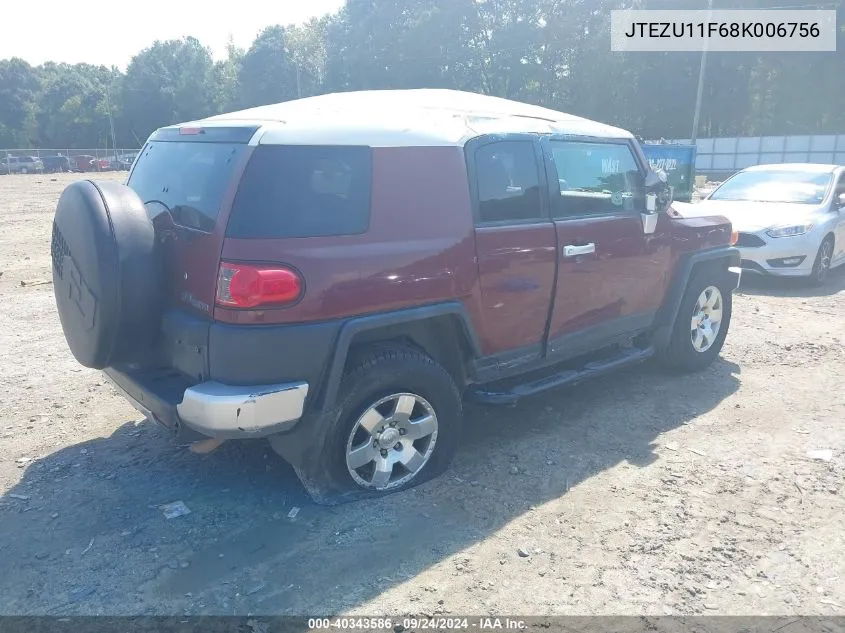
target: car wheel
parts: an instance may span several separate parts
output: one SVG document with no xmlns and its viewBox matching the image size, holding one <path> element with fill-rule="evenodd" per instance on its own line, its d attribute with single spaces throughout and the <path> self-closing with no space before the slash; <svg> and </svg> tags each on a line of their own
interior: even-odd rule
<svg viewBox="0 0 845 633">
<path fill-rule="evenodd" d="M 381 496 L 415 486 L 443 472 L 452 460 L 458 444 L 462 417 L 462 401 L 454 380 L 439 363 L 416 349 L 397 345 L 372 349 L 357 360 L 343 378 L 334 411 L 315 423 L 326 430 L 314 436 L 326 438 L 312 447 L 309 457 L 294 463 L 294 469 L 308 492 L 317 503 L 328 505 Z M 286 440 L 284 434 L 270 438 L 271 446 L 284 456 Z M 315 424 L 304 419 L 300 424 Z"/>
<path fill-rule="evenodd" d="M 830 269 L 833 252 L 834 240 L 832 236 L 828 234 L 822 242 L 816 257 L 809 280 L 809 284 L 814 287 L 822 286 L 827 280 Z"/>
<path fill-rule="evenodd" d="M 675 322 L 670 342 L 666 348 L 660 351 L 659 356 L 664 365 L 680 372 L 694 372 L 703 370 L 717 358 L 723 346 L 728 330 L 732 313 L 732 294 L 730 285 L 720 278 L 714 278 L 713 273 L 700 273 L 691 279 L 683 298 Z"/>
</svg>

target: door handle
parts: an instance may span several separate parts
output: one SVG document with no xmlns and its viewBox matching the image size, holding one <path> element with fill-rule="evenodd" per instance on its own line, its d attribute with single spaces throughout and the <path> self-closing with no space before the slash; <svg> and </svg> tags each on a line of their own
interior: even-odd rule
<svg viewBox="0 0 845 633">
<path fill-rule="evenodd" d="M 563 252 L 564 257 L 574 257 L 580 255 L 590 254 L 595 252 L 595 243 L 589 243 L 584 245 L 564 245 Z"/>
</svg>

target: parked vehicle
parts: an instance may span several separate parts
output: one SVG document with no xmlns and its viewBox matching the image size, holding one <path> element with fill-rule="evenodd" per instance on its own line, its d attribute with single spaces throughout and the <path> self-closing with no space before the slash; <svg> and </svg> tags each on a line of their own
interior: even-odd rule
<svg viewBox="0 0 845 633">
<path fill-rule="evenodd" d="M 354 92 L 309 98 L 159 129 L 149 138 L 124 184 L 81 180 L 67 187 L 57 205 L 52 242 L 54 295 L 66 340 L 79 363 L 103 370 L 141 412 L 168 427 L 197 433 L 207 450 L 225 439 L 264 437 L 295 469 L 308 491 L 321 504 L 363 498 L 407 488 L 444 471 L 454 454 L 460 435 L 463 399 L 504 405 L 553 387 L 574 383 L 657 356 L 676 371 L 701 371 L 717 357 L 727 334 L 741 269 L 726 218 L 674 218 L 665 174 L 651 172 L 637 141 L 626 131 L 562 113 L 496 98 L 451 91 Z"/>
<path fill-rule="evenodd" d="M 94 166 L 94 170 L 102 172 L 105 171 L 111 171 L 117 169 L 116 162 L 109 158 L 99 158 L 94 160 L 93 164 Z"/>
<path fill-rule="evenodd" d="M 9 174 L 19 173 L 17 174 L 38 173 L 43 172 L 44 166 L 41 160 L 36 157 L 30 156 L 25 156 L 21 157 L 15 156 L 6 156 L 2 161 L 2 170 L 0 173 Z"/>
<path fill-rule="evenodd" d="M 52 156 L 43 156 L 41 160 L 43 164 L 45 172 L 50 173 L 65 172 L 72 171 L 72 167 L 71 160 L 66 156 L 59 154 Z"/>
<path fill-rule="evenodd" d="M 822 285 L 827 278 L 830 269 L 845 263 L 845 167 L 833 165 L 805 164 L 776 164 L 750 167 L 739 172 L 721 184 L 699 205 L 702 213 L 723 215 L 729 218 L 739 233 L 737 245 L 740 249 L 743 269 L 754 273 L 805 278 L 812 285 Z"/>
<path fill-rule="evenodd" d="M 138 154 L 125 154 L 117 157 L 117 169 L 124 170 L 128 171 L 132 166 Z"/>
<path fill-rule="evenodd" d="M 73 171 L 82 172 L 88 172 L 97 171 L 96 161 L 96 157 L 89 155 L 79 155 L 71 157 L 73 167 Z"/>
</svg>

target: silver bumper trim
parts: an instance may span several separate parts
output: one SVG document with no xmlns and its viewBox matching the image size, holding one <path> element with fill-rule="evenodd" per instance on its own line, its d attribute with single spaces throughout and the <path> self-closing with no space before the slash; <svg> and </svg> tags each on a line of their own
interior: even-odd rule
<svg viewBox="0 0 845 633">
<path fill-rule="evenodd" d="M 264 437 L 285 429 L 301 418 L 309 387 L 307 382 L 256 386 L 232 386 L 213 381 L 208 381 L 186 389 L 181 403 L 177 405 L 177 412 L 183 424 L 207 436 L 225 438 Z"/>
</svg>

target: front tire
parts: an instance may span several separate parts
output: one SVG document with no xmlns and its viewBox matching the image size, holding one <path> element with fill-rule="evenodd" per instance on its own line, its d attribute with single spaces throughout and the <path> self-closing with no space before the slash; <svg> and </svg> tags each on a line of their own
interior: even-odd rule
<svg viewBox="0 0 845 633">
<path fill-rule="evenodd" d="M 332 412 L 314 420 L 301 420 L 301 424 L 318 424 L 326 430 L 316 435 L 323 438 L 322 445 L 309 452 L 310 457 L 294 464 L 294 469 L 307 491 L 318 504 L 329 505 L 382 496 L 418 485 L 440 474 L 448 468 L 458 446 L 462 420 L 462 400 L 453 378 L 439 363 L 416 349 L 397 345 L 373 348 L 360 356 L 343 377 L 337 399 L 337 405 Z M 284 456 L 286 438 L 281 435 L 270 438 L 271 447 Z"/>
<path fill-rule="evenodd" d="M 816 257 L 811 274 L 808 281 L 809 285 L 813 287 L 820 287 L 826 282 L 829 274 L 833 251 L 834 241 L 832 236 L 828 234 L 822 242 Z"/>
<path fill-rule="evenodd" d="M 710 365 L 718 356 L 723 346 L 728 331 L 732 313 L 732 289 L 725 279 L 716 277 L 713 272 L 702 271 L 691 279 L 683 298 L 674 324 L 671 339 L 666 348 L 660 351 L 659 358 L 663 365 L 680 372 L 689 373 L 701 371 Z"/>
</svg>

